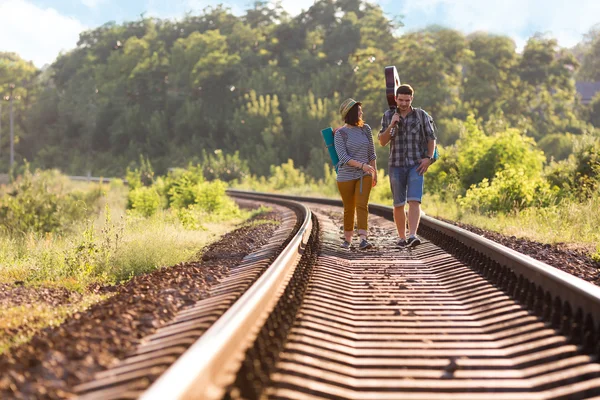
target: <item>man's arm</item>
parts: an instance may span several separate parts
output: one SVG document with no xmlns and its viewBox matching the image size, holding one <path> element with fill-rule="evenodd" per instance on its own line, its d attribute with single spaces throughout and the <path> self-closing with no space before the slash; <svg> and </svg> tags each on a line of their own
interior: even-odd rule
<svg viewBox="0 0 600 400">
<path fill-rule="evenodd" d="M 398 123 L 399 117 L 395 112 L 390 122 L 388 122 L 388 118 L 385 112 L 381 122 L 382 127 L 378 135 L 378 139 L 381 146 L 386 146 L 390 141 L 392 137 L 392 129 L 394 129 Z"/>
<path fill-rule="evenodd" d="M 434 138 L 433 140 L 429 139 L 428 138 L 427 145 L 428 149 L 427 154 L 430 158 L 431 161 L 432 159 L 432 158 L 434 154 L 436 144 L 436 140 Z"/>
<path fill-rule="evenodd" d="M 383 132 L 379 134 L 378 138 L 381 146 L 386 146 L 390 141 L 392 137 L 391 132 L 394 127 L 395 126 L 389 125 Z"/>
</svg>

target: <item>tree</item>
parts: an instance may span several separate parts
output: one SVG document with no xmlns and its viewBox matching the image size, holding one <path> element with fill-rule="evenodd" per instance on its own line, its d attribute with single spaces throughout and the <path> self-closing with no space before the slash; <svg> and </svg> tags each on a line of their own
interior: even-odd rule
<svg viewBox="0 0 600 400">
<path fill-rule="evenodd" d="M 581 67 L 577 74 L 578 80 L 587 81 L 600 81 L 600 23 L 591 28 L 589 32 L 584 36 L 584 40 L 581 44 Z"/>
<path fill-rule="evenodd" d="M 0 102 L 2 102 L 3 108 L 0 118 L 2 119 L 2 136 L 0 139 L 0 154 L 2 158 L 0 162 L 0 168 L 6 171 L 10 160 L 7 156 L 10 143 L 9 135 L 7 135 L 9 123 L 9 104 L 7 100 L 12 93 L 13 101 L 12 105 L 13 109 L 14 132 L 15 152 L 15 160 L 18 160 L 21 156 L 26 155 L 21 152 L 21 148 L 18 144 L 24 142 L 30 144 L 33 139 L 28 136 L 28 131 L 26 121 L 26 114 L 38 96 L 38 91 L 35 85 L 35 80 L 39 73 L 32 62 L 28 62 L 22 59 L 15 53 L 0 52 Z"/>
</svg>

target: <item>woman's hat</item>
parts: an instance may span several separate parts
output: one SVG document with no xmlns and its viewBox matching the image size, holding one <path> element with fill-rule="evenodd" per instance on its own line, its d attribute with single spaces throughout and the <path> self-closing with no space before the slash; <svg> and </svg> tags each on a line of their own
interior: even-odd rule
<svg viewBox="0 0 600 400">
<path fill-rule="evenodd" d="M 362 105 L 362 103 L 355 100 L 351 98 L 347 98 L 340 106 L 339 112 L 344 120 L 347 114 L 354 105 L 359 104 L 357 105 Z"/>
</svg>

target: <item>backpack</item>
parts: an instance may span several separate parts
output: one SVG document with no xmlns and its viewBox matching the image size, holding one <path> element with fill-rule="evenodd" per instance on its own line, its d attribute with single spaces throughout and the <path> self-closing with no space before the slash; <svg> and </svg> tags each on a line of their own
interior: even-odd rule
<svg viewBox="0 0 600 400">
<path fill-rule="evenodd" d="M 416 108 L 419 119 L 421 123 L 421 131 L 426 141 L 426 136 L 424 126 L 424 121 L 423 116 L 426 112 L 424 110 L 420 108 Z M 432 162 L 433 162 L 437 161 L 439 157 L 437 142 L 433 152 Z M 432 123 L 434 127 L 434 132 L 438 131 L 437 127 L 434 121 L 432 119 Z"/>
<path fill-rule="evenodd" d="M 320 131 L 324 140 L 330 156 L 332 163 L 334 166 L 336 173 L 338 172 L 339 164 L 339 158 L 337 152 L 335 148 L 334 139 L 335 134 L 331 126 Z M 362 127 L 361 129 L 365 135 L 369 135 Z"/>
<path fill-rule="evenodd" d="M 329 153 L 329 155 L 337 173 L 338 169 L 339 162 L 339 158 L 336 151 L 334 141 L 334 133 L 332 128 L 329 127 L 322 130 L 321 131 L 324 141 Z"/>
</svg>

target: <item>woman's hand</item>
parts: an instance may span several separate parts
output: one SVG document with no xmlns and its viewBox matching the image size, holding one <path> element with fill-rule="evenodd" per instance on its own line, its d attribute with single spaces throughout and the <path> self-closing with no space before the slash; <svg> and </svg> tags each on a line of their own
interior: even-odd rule
<svg viewBox="0 0 600 400">
<path fill-rule="evenodd" d="M 364 172 L 371 175 L 376 174 L 376 171 L 371 165 L 367 164 L 362 164 L 361 168 L 363 171 Z"/>
<path fill-rule="evenodd" d="M 378 170 L 374 169 L 374 174 L 372 174 L 372 187 L 375 187 L 377 183 L 377 171 Z"/>
</svg>

